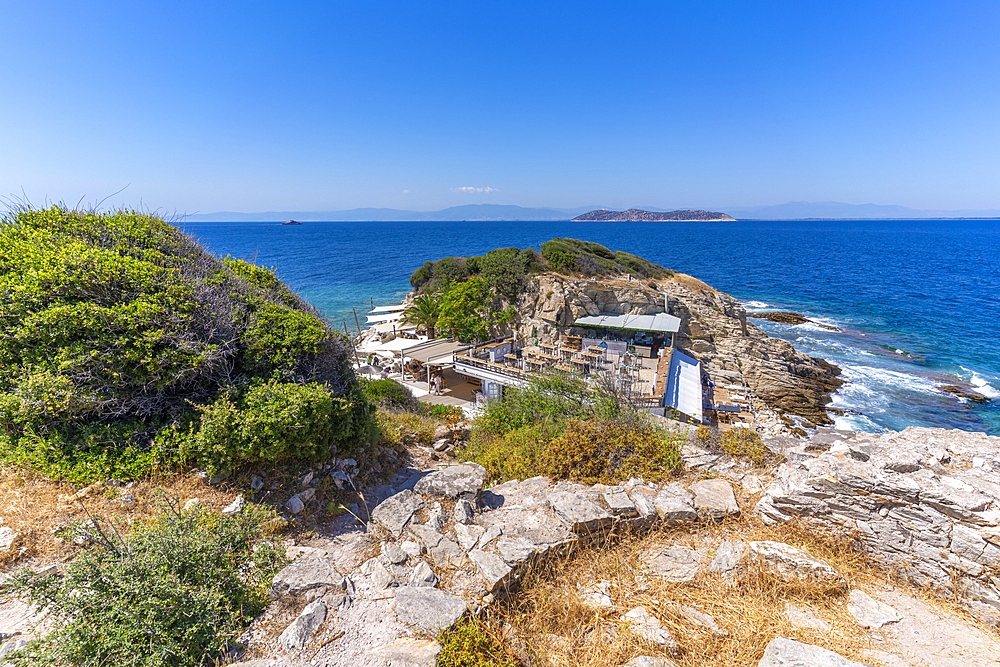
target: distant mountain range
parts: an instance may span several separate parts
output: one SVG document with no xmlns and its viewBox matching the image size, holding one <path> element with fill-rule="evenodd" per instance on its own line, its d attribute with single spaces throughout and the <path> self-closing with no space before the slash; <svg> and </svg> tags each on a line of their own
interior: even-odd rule
<svg viewBox="0 0 1000 667">
<path fill-rule="evenodd" d="M 569 209 L 520 207 L 515 205 L 471 204 L 434 211 L 418 211 L 383 208 L 362 208 L 332 211 L 279 211 L 252 213 L 240 212 L 222 212 L 186 215 L 184 219 L 190 221 L 266 221 L 283 222 L 290 219 L 301 221 L 446 221 L 478 220 L 513 221 L 568 221 L 587 213 L 607 209 L 597 206 L 588 206 Z M 863 204 L 857 205 L 838 202 L 790 202 L 778 205 L 749 207 L 726 207 L 725 213 L 712 214 L 740 219 L 780 220 L 820 219 L 1000 218 L 1000 209 L 970 210 L 922 210 L 892 205 Z M 672 210 L 646 206 L 629 210 L 647 213 L 670 213 Z"/>
<path fill-rule="evenodd" d="M 601 209 L 588 212 L 572 219 L 575 221 L 601 221 L 618 222 L 627 221 L 631 222 L 638 221 L 706 222 L 711 221 L 734 221 L 736 219 L 724 213 L 697 210 L 681 210 L 666 212 L 654 212 L 638 209 L 630 209 L 623 211 L 613 211 Z"/>
</svg>

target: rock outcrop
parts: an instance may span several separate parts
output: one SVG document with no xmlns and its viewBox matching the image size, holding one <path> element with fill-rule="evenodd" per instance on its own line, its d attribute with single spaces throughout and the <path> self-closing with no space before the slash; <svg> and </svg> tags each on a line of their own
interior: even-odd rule
<svg viewBox="0 0 1000 667">
<path fill-rule="evenodd" d="M 1000 579 L 996 574 L 1000 558 L 1000 438 L 972 432 L 915 427 L 879 435 L 839 431 L 839 437 L 785 450 L 790 461 L 780 467 L 755 509 L 766 522 L 804 521 L 815 529 L 852 536 L 861 541 L 873 557 L 921 584 L 956 594 L 986 621 L 1000 623 Z"/>
<path fill-rule="evenodd" d="M 594 279 L 574 278 L 551 272 L 534 278 L 528 291 L 515 304 L 519 314 L 516 333 L 528 340 L 538 339 L 543 342 L 554 342 L 561 334 L 588 335 L 588 330 L 571 326 L 579 317 L 604 313 L 625 314 L 649 314 L 667 311 L 682 320 L 676 342 L 677 347 L 699 359 L 708 375 L 718 384 L 731 382 L 748 385 L 756 396 L 772 409 L 784 411 L 821 425 L 832 423 L 824 408 L 830 401 L 830 394 L 843 383 L 837 378 L 840 369 L 826 361 L 797 352 L 790 343 L 768 336 L 748 320 L 746 312 L 740 301 L 689 276 L 677 274 L 668 279 L 639 281 L 613 277 Z"/>
</svg>

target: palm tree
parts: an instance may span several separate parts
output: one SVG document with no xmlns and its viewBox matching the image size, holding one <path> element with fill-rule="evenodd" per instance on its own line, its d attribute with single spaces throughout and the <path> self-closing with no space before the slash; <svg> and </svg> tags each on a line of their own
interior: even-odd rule
<svg viewBox="0 0 1000 667">
<path fill-rule="evenodd" d="M 415 325 L 419 328 L 425 328 L 429 339 L 435 338 L 435 327 L 440 313 L 440 296 L 424 294 L 416 297 L 412 303 L 404 312 L 402 322 Z"/>
</svg>

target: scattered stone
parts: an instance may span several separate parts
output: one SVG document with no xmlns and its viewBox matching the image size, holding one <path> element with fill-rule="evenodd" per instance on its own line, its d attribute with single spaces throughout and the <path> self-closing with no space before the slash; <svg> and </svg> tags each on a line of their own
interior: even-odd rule
<svg viewBox="0 0 1000 667">
<path fill-rule="evenodd" d="M 245 505 L 245 499 L 241 496 L 237 496 L 233 501 L 222 510 L 222 514 L 230 515 L 240 513 Z"/>
<path fill-rule="evenodd" d="M 279 636 L 279 644 L 287 651 L 302 650 L 325 620 L 327 613 L 327 606 L 321 599 L 308 604 L 297 618 Z"/>
<path fill-rule="evenodd" d="M 714 478 L 700 481 L 690 486 L 689 490 L 694 496 L 694 507 L 699 516 L 709 519 L 720 519 L 730 516 L 738 515 L 741 511 L 729 482 L 721 478 Z"/>
<path fill-rule="evenodd" d="M 345 578 L 338 574 L 327 560 L 315 554 L 308 554 L 300 557 L 284 568 L 274 577 L 270 591 L 272 599 L 276 599 L 284 595 L 300 595 L 313 588 L 328 586 L 341 589 L 345 587 Z"/>
<path fill-rule="evenodd" d="M 415 568 L 407 580 L 407 586 L 424 587 L 432 587 L 436 586 L 439 580 L 430 566 L 422 560 Z"/>
<path fill-rule="evenodd" d="M 442 438 L 432 442 L 432 447 L 435 451 L 440 452 L 444 452 L 451 445 L 450 440 L 446 438 Z"/>
<path fill-rule="evenodd" d="M 676 667 L 676 663 L 668 659 L 659 657 L 647 656 L 637 656 L 620 667 Z"/>
<path fill-rule="evenodd" d="M 400 549 L 410 557 L 419 557 L 422 553 L 422 549 L 419 543 L 409 540 L 401 542 Z"/>
<path fill-rule="evenodd" d="M 794 605 L 790 603 L 786 603 L 786 607 L 785 614 L 792 626 L 800 630 L 814 630 L 824 633 L 831 631 L 831 626 L 825 621 L 819 617 L 810 610 Z"/>
<path fill-rule="evenodd" d="M 750 556 L 757 564 L 786 582 L 811 584 L 834 589 L 843 589 L 847 587 L 847 582 L 837 570 L 821 559 L 814 557 L 802 550 L 783 543 L 769 541 L 749 542 Z"/>
<path fill-rule="evenodd" d="M 372 557 L 360 566 L 360 571 L 372 581 L 374 587 L 378 590 L 384 590 L 396 584 L 393 574 L 379 561 L 377 557 Z"/>
<path fill-rule="evenodd" d="M 137 501 L 133 494 L 124 494 L 119 500 L 120 505 L 124 508 L 129 509 L 136 507 Z"/>
<path fill-rule="evenodd" d="M 901 621 L 902 617 L 894 608 L 880 601 L 874 599 L 862 591 L 858 590 L 852 590 L 849 596 L 850 600 L 847 605 L 847 609 L 861 627 L 869 629 L 880 629 L 886 625 Z"/>
<path fill-rule="evenodd" d="M 528 561 L 537 551 L 536 546 L 521 538 L 511 538 L 504 536 L 500 536 L 497 540 L 496 548 L 501 557 L 510 565 L 519 565 Z"/>
<path fill-rule="evenodd" d="M 254 475 L 250 483 L 250 488 L 254 491 L 258 491 L 264 487 L 264 481 L 262 477 L 258 475 Z"/>
<path fill-rule="evenodd" d="M 313 498 L 315 494 L 315 489 L 310 487 L 305 489 L 297 494 L 300 499 L 305 502 Z"/>
<path fill-rule="evenodd" d="M 286 502 L 285 507 L 293 514 L 297 514 L 301 513 L 304 509 L 304 503 L 298 494 L 294 495 Z"/>
<path fill-rule="evenodd" d="M 462 499 L 456 503 L 453 514 L 454 521 L 458 524 L 471 524 L 474 519 L 474 511 L 471 504 L 468 500 Z"/>
<path fill-rule="evenodd" d="M 680 616 L 693 625 L 708 630 L 714 634 L 721 637 L 726 637 L 729 633 L 722 629 L 711 615 L 689 606 L 681 605 L 674 605 L 673 608 Z"/>
<path fill-rule="evenodd" d="M 461 598 L 434 588 L 402 586 L 395 590 L 396 615 L 404 623 L 415 626 L 431 632 L 438 632 L 450 627 L 466 612 L 466 604 Z"/>
<path fill-rule="evenodd" d="M 410 525 L 409 530 L 422 545 L 426 552 L 437 566 L 442 568 L 447 566 L 462 567 L 467 563 L 467 557 L 464 550 L 456 543 L 446 538 L 430 525 Z"/>
<path fill-rule="evenodd" d="M 11 550 L 17 539 L 18 533 L 9 527 L 0 527 L 0 552 L 6 552 Z"/>
<path fill-rule="evenodd" d="M 660 490 L 653 502 L 655 510 L 661 521 L 671 525 L 686 522 L 694 521 L 698 518 L 693 503 L 693 497 L 678 483 L 673 483 Z"/>
<path fill-rule="evenodd" d="M 615 606 L 612 598 L 610 594 L 610 582 L 605 580 L 581 589 L 580 594 L 581 600 L 587 605 L 596 609 L 613 609 Z"/>
<path fill-rule="evenodd" d="M 435 430 L 433 436 L 433 440 L 450 439 L 451 435 L 451 431 L 447 425 L 439 425 Z"/>
<path fill-rule="evenodd" d="M 632 502 L 640 521 L 649 524 L 659 517 L 654 503 L 658 493 L 654 490 L 644 486 L 630 486 L 627 491 L 629 498 Z"/>
<path fill-rule="evenodd" d="M 644 607 L 640 606 L 633 609 L 621 617 L 621 621 L 629 624 L 629 628 L 636 636 L 649 643 L 672 649 L 677 647 L 676 642 L 658 619 L 647 611 Z"/>
<path fill-rule="evenodd" d="M 314 473 L 312 471 L 308 471 L 301 479 L 301 486 L 304 490 L 312 481 L 314 477 Z"/>
<path fill-rule="evenodd" d="M 406 637 L 402 637 L 372 650 L 371 653 L 393 664 L 400 663 L 409 667 L 435 667 L 437 656 L 442 649 L 441 644 L 432 639 L 422 639 Z"/>
<path fill-rule="evenodd" d="M 432 472 L 418 480 L 414 488 L 415 492 L 421 494 L 468 500 L 472 505 L 477 506 L 486 474 L 485 468 L 479 464 L 467 463 L 461 465 L 453 466 Z"/>
<path fill-rule="evenodd" d="M 707 549 L 693 549 L 685 547 L 668 547 L 661 549 L 644 551 L 640 556 L 641 561 L 650 575 L 672 582 L 679 583 L 689 582 L 695 579 L 707 555 Z"/>
<path fill-rule="evenodd" d="M 746 543 L 741 541 L 733 541 L 723 540 L 717 548 L 715 556 L 709 565 L 708 570 L 712 572 L 723 573 L 728 573 L 738 568 L 746 557 L 748 549 Z"/>
<path fill-rule="evenodd" d="M 806 644 L 783 637 L 779 637 L 772 640 L 767 646 L 763 656 L 757 667 L 871 667 L 859 662 L 847 660 L 838 654 L 818 646 Z"/>
<path fill-rule="evenodd" d="M 388 498 L 377 506 L 372 513 L 372 520 L 382 526 L 394 536 L 399 536 L 415 512 L 425 507 L 425 503 L 419 496 L 408 490 L 404 490 Z"/>
<path fill-rule="evenodd" d="M 406 562 L 408 555 L 400 546 L 392 542 L 384 542 L 382 546 L 381 552 L 387 559 L 391 563 L 395 565 L 400 565 Z"/>
<path fill-rule="evenodd" d="M 613 515 L 617 517 L 626 518 L 630 518 L 638 516 L 638 511 L 626 492 L 623 487 L 613 487 L 602 494 L 600 501 L 601 505 Z"/>
<path fill-rule="evenodd" d="M 475 549 L 469 552 L 469 557 L 475 565 L 481 577 L 490 593 L 505 586 L 512 572 L 512 568 L 506 564 L 502 558 L 494 554 Z"/>
<path fill-rule="evenodd" d="M 457 540 L 462 549 L 468 552 L 473 549 L 486 531 L 480 526 L 474 525 L 466 525 L 459 523 L 455 525 L 454 530 Z"/>
<path fill-rule="evenodd" d="M 192 498 L 185 502 L 183 506 L 183 510 L 187 511 L 191 510 L 200 504 L 201 504 L 201 500 L 198 498 Z"/>
<path fill-rule="evenodd" d="M 494 525 L 487 528 L 485 532 L 477 544 L 477 548 L 482 549 L 490 544 L 494 540 L 502 535 L 502 529 L 498 526 Z"/>
<path fill-rule="evenodd" d="M 615 523 L 615 517 L 587 498 L 579 494 L 566 491 L 555 491 L 548 496 L 548 503 L 557 516 L 568 525 L 574 533 L 581 534 L 592 533 L 611 526 Z"/>
</svg>

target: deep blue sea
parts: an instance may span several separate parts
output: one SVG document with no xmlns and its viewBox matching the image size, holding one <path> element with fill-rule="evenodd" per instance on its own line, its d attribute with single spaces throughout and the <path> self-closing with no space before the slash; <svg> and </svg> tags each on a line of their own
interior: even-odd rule
<svg viewBox="0 0 1000 667">
<path fill-rule="evenodd" d="M 1000 220 L 748 221 L 721 223 L 440 222 L 307 222 L 300 226 L 252 222 L 181 222 L 177 225 L 219 256 L 230 254 L 271 268 L 340 328 L 345 320 L 354 329 L 353 307 L 362 321 L 370 306 L 397 303 L 409 291 L 408 276 L 425 261 L 452 255 L 478 255 L 498 247 L 535 247 L 554 236 L 584 239 L 629 252 L 696 277 L 742 300 L 749 310 L 791 310 L 842 329 L 836 333 L 812 324 L 793 326 L 754 320 L 767 333 L 790 341 L 799 350 L 841 366 L 846 383 L 835 396 L 834 405 L 850 412 L 837 420 L 839 426 L 872 432 L 921 425 L 1000 433 Z M 986 405 L 966 402 L 936 388 L 959 381 L 992 399 Z"/>
</svg>

